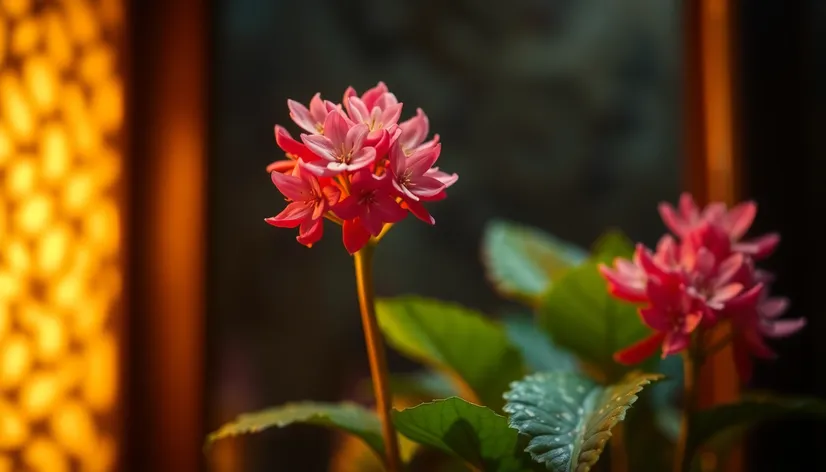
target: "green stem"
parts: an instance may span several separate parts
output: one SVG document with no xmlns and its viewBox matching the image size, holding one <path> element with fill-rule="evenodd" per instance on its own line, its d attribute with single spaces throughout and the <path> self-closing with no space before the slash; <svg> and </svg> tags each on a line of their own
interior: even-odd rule
<svg viewBox="0 0 826 472">
<path fill-rule="evenodd" d="M 673 472 L 685 472 L 689 470 L 692 458 L 688 454 L 687 449 L 691 426 L 691 418 L 696 406 L 697 384 L 699 368 L 702 363 L 702 359 L 697 354 L 697 350 L 693 347 L 683 352 L 684 387 L 680 432 L 675 451 L 673 466 Z"/>
<path fill-rule="evenodd" d="M 384 464 L 388 472 L 402 472 L 397 435 L 392 420 L 392 400 L 384 344 L 378 325 L 375 309 L 375 298 L 373 286 L 372 259 L 374 244 L 370 243 L 354 255 L 357 286 L 362 321 L 376 402 L 377 412 L 381 422 L 385 448 Z"/>
</svg>

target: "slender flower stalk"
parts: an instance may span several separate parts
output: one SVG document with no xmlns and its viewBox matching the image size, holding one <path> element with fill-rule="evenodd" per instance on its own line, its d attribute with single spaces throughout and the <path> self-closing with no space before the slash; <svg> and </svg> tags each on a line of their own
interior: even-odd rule
<svg viewBox="0 0 826 472">
<path fill-rule="evenodd" d="M 684 374 L 683 397 L 683 401 L 679 435 L 676 446 L 673 465 L 673 472 L 687 472 L 690 468 L 691 462 L 691 458 L 687 453 L 687 448 L 691 427 L 691 418 L 694 412 L 696 406 L 696 402 L 698 373 L 702 363 L 703 356 L 698 354 L 698 350 L 694 348 L 682 352 Z"/>
<path fill-rule="evenodd" d="M 342 227 L 342 242 L 348 253 L 354 256 L 359 302 L 378 414 L 382 427 L 385 449 L 384 463 L 388 472 L 402 472 L 397 434 L 392 423 L 392 403 L 384 345 L 376 317 L 371 263 L 374 247 L 394 225 L 405 219 L 408 213 L 432 226 L 435 221 L 424 204 L 447 198 L 446 189 L 456 183 L 458 175 L 445 173 L 435 166 L 442 148 L 437 134 L 428 140 L 429 120 L 421 109 L 416 109 L 416 116 L 399 123 L 402 105 L 383 82 L 360 95 L 352 88 L 346 89 L 341 105 L 322 99 L 320 94 L 314 95 L 308 106 L 288 99 L 289 116 L 304 132 L 295 140 L 284 127 L 276 125 L 274 131 L 276 143 L 286 156 L 266 166 L 272 182 L 288 202 L 282 212 L 264 221 L 276 227 L 298 228 L 297 242 L 310 248 L 322 239 L 325 218 Z"/>
<path fill-rule="evenodd" d="M 401 472 L 402 468 L 396 431 L 392 422 L 392 397 L 389 382 L 389 374 L 387 366 L 384 343 L 378 325 L 375 309 L 375 298 L 373 286 L 372 261 L 374 243 L 370 242 L 354 255 L 356 277 L 359 302 L 376 403 L 377 412 L 381 422 L 385 448 L 385 456 L 384 461 L 388 472 Z"/>
</svg>

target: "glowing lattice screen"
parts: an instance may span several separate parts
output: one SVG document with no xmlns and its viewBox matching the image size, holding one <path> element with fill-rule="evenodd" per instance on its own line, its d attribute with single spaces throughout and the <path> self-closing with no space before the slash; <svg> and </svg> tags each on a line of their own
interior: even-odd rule
<svg viewBox="0 0 826 472">
<path fill-rule="evenodd" d="M 52 472 L 113 470 L 117 449 L 113 419 L 118 400 L 119 343 L 116 318 L 122 285 L 119 186 L 122 168 L 120 138 L 123 116 L 123 83 L 119 73 L 122 0 L 0 0 L 0 472 L 13 471 Z"/>
</svg>

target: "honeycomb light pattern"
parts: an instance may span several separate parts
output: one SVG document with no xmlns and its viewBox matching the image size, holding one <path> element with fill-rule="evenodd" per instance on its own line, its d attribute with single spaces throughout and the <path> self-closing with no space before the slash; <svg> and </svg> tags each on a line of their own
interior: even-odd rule
<svg viewBox="0 0 826 472">
<path fill-rule="evenodd" d="M 117 451 L 115 412 L 118 405 L 119 354 L 118 313 L 122 288 L 119 184 L 122 176 L 121 136 L 124 94 L 119 65 L 123 15 L 123 0 L 0 0 L 0 472 L 115 471 Z"/>
</svg>

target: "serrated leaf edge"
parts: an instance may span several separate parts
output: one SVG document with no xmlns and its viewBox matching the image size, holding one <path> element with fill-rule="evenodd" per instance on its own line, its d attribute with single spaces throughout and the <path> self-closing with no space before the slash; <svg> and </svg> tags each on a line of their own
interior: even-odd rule
<svg viewBox="0 0 826 472">
<path fill-rule="evenodd" d="M 360 405 L 352 402 L 339 402 L 335 403 L 313 402 L 290 402 L 278 406 L 265 408 L 257 411 L 241 413 L 235 419 L 224 424 L 219 428 L 208 435 L 204 447 L 207 451 L 213 443 L 222 439 L 257 433 L 270 428 L 283 428 L 295 424 L 306 423 L 310 423 L 314 420 L 322 420 L 329 416 L 321 412 L 311 413 L 300 419 L 296 419 L 292 421 L 278 421 L 264 426 L 258 427 L 240 428 L 234 425 L 241 422 L 248 417 L 261 414 L 267 411 L 276 409 L 305 408 L 313 406 L 317 406 L 326 408 L 331 407 L 337 407 L 343 409 L 354 409 L 366 412 L 372 412 Z"/>
<path fill-rule="evenodd" d="M 497 413 L 492 409 L 486 406 L 478 404 L 457 396 L 452 396 L 442 399 L 437 399 L 427 402 L 423 402 L 417 405 L 399 410 L 393 408 L 393 418 L 395 423 L 396 416 L 401 413 L 408 410 L 412 410 L 423 406 L 440 404 L 455 400 L 462 402 L 476 408 L 486 410 L 495 416 L 504 420 L 507 421 L 506 417 Z M 449 448 L 438 448 L 461 460 L 468 462 L 468 459 L 462 457 L 454 451 Z M 428 436 L 434 437 L 440 441 L 442 440 L 430 432 L 417 427 L 416 429 Z M 477 460 L 482 461 L 481 457 Z M 403 433 L 399 433 L 405 436 Z M 478 464 L 473 465 L 478 466 Z"/>
<path fill-rule="evenodd" d="M 622 411 L 611 414 L 612 420 L 610 425 L 606 431 L 604 439 L 600 441 L 592 458 L 580 462 L 580 447 L 574 446 L 570 457 L 577 457 L 576 464 L 570 463 L 569 471 L 584 472 L 589 472 L 604 451 L 605 445 L 612 436 L 611 429 L 625 419 L 626 412 L 638 399 L 638 393 L 648 385 L 664 378 L 662 374 L 642 374 L 632 372 L 614 386 L 630 381 L 634 377 L 640 376 L 633 388 L 624 394 L 629 397 L 629 401 L 614 409 Z M 522 379 L 510 383 L 510 390 L 502 394 L 507 403 L 511 400 L 511 392 L 520 384 L 539 379 L 551 372 L 538 372 L 527 376 Z M 592 403 L 597 395 L 604 393 L 609 386 L 597 384 L 586 396 L 585 404 Z M 582 415 L 578 427 L 580 431 L 575 444 L 583 444 L 587 415 Z M 512 416 L 513 412 L 506 404 L 503 409 L 508 415 L 508 426 L 524 436 L 523 430 L 512 423 Z M 532 439 L 524 450 L 536 461 L 537 455 L 531 451 L 530 443 L 534 440 Z M 580 468 L 583 464 L 585 468 Z"/>
<path fill-rule="evenodd" d="M 659 374 L 644 374 L 636 381 L 635 386 L 630 390 L 624 393 L 623 396 L 629 399 L 611 411 L 609 424 L 608 428 L 604 431 L 604 437 L 599 442 L 596 448 L 590 458 L 582 459 L 580 451 L 575 446 L 573 457 L 577 457 L 577 463 L 572 465 L 572 470 L 576 470 L 576 472 L 589 472 L 598 461 L 604 451 L 605 446 L 613 435 L 612 430 L 617 424 L 625 419 L 627 412 L 639 398 L 637 394 L 650 384 L 657 381 L 662 380 L 663 376 Z M 576 444 L 582 444 L 585 431 L 584 427 Z M 603 394 L 612 385 L 598 387 Z M 618 385 L 631 380 L 628 376 L 627 378 L 613 385 Z"/>
<path fill-rule="evenodd" d="M 401 412 L 412 409 L 415 409 L 422 406 L 435 404 L 442 403 L 452 400 L 459 400 L 465 403 L 469 404 L 473 406 L 487 409 L 491 411 L 498 416 L 502 416 L 497 413 L 493 410 L 486 406 L 476 403 L 455 395 L 440 399 L 436 399 L 429 401 L 420 403 L 414 406 L 404 408 L 400 410 L 394 408 L 393 411 L 396 412 Z"/>
</svg>

